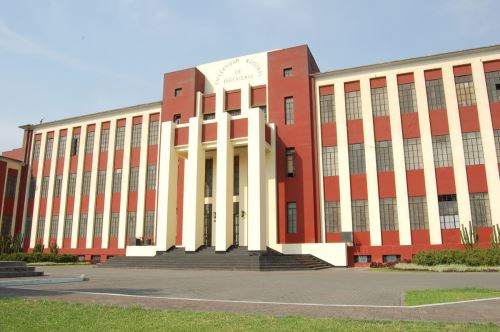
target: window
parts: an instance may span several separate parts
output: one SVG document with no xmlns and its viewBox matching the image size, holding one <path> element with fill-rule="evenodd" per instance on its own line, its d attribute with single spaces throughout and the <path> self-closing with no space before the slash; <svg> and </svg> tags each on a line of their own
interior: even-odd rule
<svg viewBox="0 0 500 332">
<path fill-rule="evenodd" d="M 368 200 L 352 200 L 351 203 L 352 218 L 353 226 L 353 230 L 356 232 L 360 232 L 369 231 L 369 223 L 368 204 Z"/>
<path fill-rule="evenodd" d="M 286 97 L 285 100 L 285 124 L 294 124 L 294 101 L 293 97 Z"/>
<path fill-rule="evenodd" d="M 354 258 L 354 262 L 357 263 L 371 263 L 371 255 L 355 255 Z"/>
<path fill-rule="evenodd" d="M 365 159 L 364 144 L 348 144 L 348 150 L 349 166 L 350 174 L 362 174 L 366 173 Z"/>
<path fill-rule="evenodd" d="M 124 146 L 125 134 L 125 127 L 118 127 L 116 131 L 116 135 L 115 150 L 123 150 Z"/>
<path fill-rule="evenodd" d="M 212 197 L 213 193 L 213 159 L 206 159 L 205 162 L 205 183 L 204 196 L 207 197 Z"/>
<path fill-rule="evenodd" d="M 68 183 L 68 196 L 75 196 L 76 182 L 76 175 L 75 173 L 71 173 L 69 174 Z"/>
<path fill-rule="evenodd" d="M 71 149 L 70 154 L 71 156 L 75 156 L 78 154 L 79 148 L 80 135 L 78 134 L 73 134 L 71 144 Z"/>
<path fill-rule="evenodd" d="M 335 102 L 334 95 L 323 95 L 325 96 L 320 96 L 320 113 L 321 123 L 328 123 L 335 122 Z"/>
<path fill-rule="evenodd" d="M 445 99 L 443 83 L 442 79 L 436 79 L 434 80 L 426 80 L 426 88 L 428 107 L 429 111 L 437 110 L 446 108 L 446 103 Z"/>
<path fill-rule="evenodd" d="M 78 237 L 81 238 L 86 238 L 87 234 L 87 227 L 88 215 L 85 213 L 81 213 L 80 216 L 79 222 L 79 226 Z"/>
<path fill-rule="evenodd" d="M 412 138 L 403 140 L 404 146 L 404 153 L 406 170 L 421 169 L 423 168 L 423 159 L 422 154 L 421 143 L 420 138 Z"/>
<path fill-rule="evenodd" d="M 424 195 L 419 197 L 408 197 L 410 224 L 412 230 L 424 230 L 428 229 L 428 219 L 426 199 Z"/>
<path fill-rule="evenodd" d="M 476 99 L 474 85 L 472 75 L 467 75 L 465 76 L 455 77 L 455 84 L 457 96 L 458 104 L 459 107 L 476 105 Z"/>
<path fill-rule="evenodd" d="M 64 238 L 71 238 L 72 234 L 72 230 L 73 216 L 72 214 L 67 214 L 69 215 L 66 215 L 64 223 Z"/>
<path fill-rule="evenodd" d="M 323 176 L 338 176 L 338 161 L 337 146 L 326 146 L 322 148 Z"/>
<path fill-rule="evenodd" d="M 56 176 L 54 184 L 54 197 L 59 197 L 61 196 L 62 182 L 62 176 Z"/>
<path fill-rule="evenodd" d="M 288 202 L 287 205 L 287 226 L 288 233 L 297 233 L 297 214 L 296 203 L 294 202 Z"/>
<path fill-rule="evenodd" d="M 150 145 L 156 145 L 158 144 L 159 128 L 159 121 L 157 120 L 149 123 L 148 143 Z"/>
<path fill-rule="evenodd" d="M 107 128 L 101 130 L 100 145 L 100 150 L 101 152 L 105 152 L 108 151 L 109 141 L 109 129 Z"/>
<path fill-rule="evenodd" d="M 295 163 L 295 148 L 286 148 L 286 171 L 287 177 L 294 177 L 295 175 L 296 170 Z"/>
<path fill-rule="evenodd" d="M 400 255 L 383 255 L 383 262 L 386 263 L 395 263 L 400 261 Z"/>
<path fill-rule="evenodd" d="M 12 223 L 12 216 L 10 216 L 4 215 L 2 218 L 2 224 L 1 235 L 5 237 L 7 237 L 11 235 Z"/>
<path fill-rule="evenodd" d="M 153 211 L 146 211 L 145 213 L 144 232 L 144 238 L 153 238 L 154 236 L 154 228 L 155 216 L 155 212 Z"/>
<path fill-rule="evenodd" d="M 439 195 L 438 198 L 439 209 L 440 221 L 441 229 L 446 229 L 459 228 L 460 226 L 456 196 L 457 195 Z"/>
<path fill-rule="evenodd" d="M 41 197 L 42 199 L 47 198 L 48 194 L 49 177 L 48 176 L 44 176 L 42 179 L 41 190 Z"/>
<path fill-rule="evenodd" d="M 16 194 L 17 180 L 17 176 L 13 175 L 8 175 L 7 177 L 5 193 L 5 198 L 15 198 Z"/>
<path fill-rule="evenodd" d="M 122 173 L 122 169 L 115 169 L 114 172 L 113 177 L 112 190 L 113 194 L 115 192 L 121 192 Z"/>
<path fill-rule="evenodd" d="M 415 86 L 413 82 L 405 84 L 399 84 L 398 87 L 399 101 L 400 109 L 401 113 L 406 113 L 417 112 L 417 106 Z"/>
<path fill-rule="evenodd" d="M 388 101 L 387 91 L 387 87 L 382 87 L 378 88 L 372 88 L 371 91 L 372 110 L 374 118 L 375 117 L 384 116 L 388 116 L 389 114 Z"/>
<path fill-rule="evenodd" d="M 239 170 L 239 156 L 234 156 L 234 161 L 233 168 L 234 172 L 233 183 L 233 194 L 234 196 L 238 196 L 239 194 Z"/>
<path fill-rule="evenodd" d="M 44 235 L 45 221 L 45 217 L 43 216 L 39 216 L 37 225 L 36 238 L 37 239 L 43 239 Z"/>
<path fill-rule="evenodd" d="M 133 238 L 135 239 L 136 237 L 136 212 L 128 212 L 127 215 L 127 230 L 126 234 L 128 239 Z"/>
<path fill-rule="evenodd" d="M 484 158 L 482 145 L 481 138 L 481 133 L 477 132 L 462 133 L 464 151 L 465 161 L 465 165 L 473 165 L 484 164 Z"/>
<path fill-rule="evenodd" d="M 32 217 L 27 216 L 25 220 L 24 233 L 23 232 L 24 239 L 29 239 L 31 236 L 32 221 Z"/>
<path fill-rule="evenodd" d="M 205 113 L 207 114 L 203 114 L 203 120 L 211 120 L 215 119 L 215 113 Z"/>
<path fill-rule="evenodd" d="M 293 75 L 293 71 L 291 67 L 289 68 L 284 68 L 283 71 L 283 76 L 285 77 L 289 77 Z"/>
<path fill-rule="evenodd" d="M 102 194 L 105 192 L 106 182 L 106 170 L 100 170 L 99 172 L 98 170 L 97 181 L 97 194 Z"/>
<path fill-rule="evenodd" d="M 383 198 L 379 200 L 379 207 L 380 215 L 381 229 L 384 231 L 391 231 L 398 230 L 397 202 L 395 198 Z"/>
<path fill-rule="evenodd" d="M 470 193 L 470 201 L 472 221 L 473 226 L 482 227 L 492 227 L 491 211 L 490 210 L 489 197 L 488 193 Z"/>
<path fill-rule="evenodd" d="M 181 122 L 181 114 L 174 114 L 173 118 L 173 122 L 176 124 L 180 124 Z"/>
<path fill-rule="evenodd" d="M 326 232 L 340 232 L 341 230 L 340 224 L 341 220 L 340 202 L 338 201 L 329 201 L 325 202 L 325 224 Z"/>
<path fill-rule="evenodd" d="M 96 213 L 95 218 L 94 228 L 93 233 L 94 231 L 94 237 L 99 238 L 103 237 L 102 236 L 103 222 L 103 214 L 101 213 Z"/>
<path fill-rule="evenodd" d="M 59 217 L 58 215 L 54 215 L 51 217 L 50 232 L 50 239 L 55 239 L 57 238 L 58 228 Z"/>
<path fill-rule="evenodd" d="M 138 124 L 134 124 L 132 128 L 132 138 L 131 147 L 134 148 L 140 147 L 141 143 L 141 138 L 142 124 L 140 123 Z"/>
<path fill-rule="evenodd" d="M 500 102 L 500 71 L 494 71 L 496 72 L 491 72 L 485 73 L 487 88 L 488 92 L 489 102 L 491 104 L 495 103 Z"/>
<path fill-rule="evenodd" d="M 182 96 L 182 88 L 178 88 L 174 89 L 174 96 L 177 97 Z"/>
<path fill-rule="evenodd" d="M 58 158 L 63 158 L 65 154 L 66 145 L 67 137 L 65 136 L 60 136 L 59 141 L 57 155 Z"/>
<path fill-rule="evenodd" d="M 36 177 L 31 176 L 30 178 L 29 191 L 29 199 L 33 199 L 35 195 L 36 189 L 36 181 L 37 181 Z"/>
<path fill-rule="evenodd" d="M 40 153 L 40 149 L 41 141 L 40 140 L 36 140 L 34 144 L 33 151 L 33 160 L 38 160 L 39 158 Z"/>
<path fill-rule="evenodd" d="M 394 170 L 393 162 L 392 141 L 375 141 L 376 151 L 376 158 L 377 172 L 390 172 Z"/>
<path fill-rule="evenodd" d="M 453 160 L 452 155 L 451 144 L 449 135 L 440 135 L 438 136 L 432 136 L 433 153 L 434 159 L 434 164 L 435 168 L 446 167 L 453 167 Z"/>
<path fill-rule="evenodd" d="M 119 225 L 119 213 L 116 212 L 111 214 L 110 233 L 110 237 L 118 237 Z"/>
<path fill-rule="evenodd" d="M 156 165 L 148 165 L 147 168 L 146 185 L 146 189 L 149 190 L 155 190 L 156 188 Z"/>
<path fill-rule="evenodd" d="M 239 109 L 234 110 L 228 111 L 226 112 L 232 116 L 237 116 L 241 115 L 241 110 Z"/>
<path fill-rule="evenodd" d="M 497 162 L 500 163 L 500 129 L 495 129 L 494 132 L 494 137 L 496 149 L 497 158 Z"/>
<path fill-rule="evenodd" d="M 91 132 L 87 132 L 87 137 L 85 145 L 85 153 L 88 154 L 92 154 L 93 152 L 94 143 L 95 133 L 94 131 L 89 131 Z"/>
<path fill-rule="evenodd" d="M 46 143 L 46 147 L 44 159 L 47 160 L 51 159 L 52 155 L 53 143 L 53 138 L 48 138 Z"/>
<path fill-rule="evenodd" d="M 345 100 L 346 114 L 347 120 L 349 120 L 362 119 L 361 96 L 359 89 L 358 91 L 354 91 L 348 92 L 345 93 Z"/>
<path fill-rule="evenodd" d="M 82 195 L 89 195 L 90 193 L 91 176 L 91 172 L 86 172 L 83 174 L 82 185 Z"/>
<path fill-rule="evenodd" d="M 131 169 L 130 167 L 129 182 L 129 192 L 136 192 L 138 191 L 139 173 L 139 167 L 132 167 Z"/>
</svg>

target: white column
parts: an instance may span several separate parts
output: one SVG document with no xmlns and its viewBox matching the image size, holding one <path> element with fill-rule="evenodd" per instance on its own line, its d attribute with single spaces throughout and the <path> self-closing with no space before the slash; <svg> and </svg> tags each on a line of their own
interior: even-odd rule
<svg viewBox="0 0 500 332">
<path fill-rule="evenodd" d="M 204 211 L 203 206 L 204 168 L 205 162 L 205 154 L 201 142 L 202 121 L 198 118 L 194 117 L 189 119 L 189 140 L 188 157 L 186 164 L 183 210 L 183 242 L 186 251 L 196 251 L 203 243 L 203 215 Z"/>
<path fill-rule="evenodd" d="M 379 206 L 378 183 L 376 163 L 375 144 L 371 98 L 370 78 L 365 78 L 360 80 L 362 108 L 365 155 L 368 199 L 369 213 L 370 241 L 372 246 L 378 246 L 382 245 Z"/>
<path fill-rule="evenodd" d="M 265 118 L 263 112 L 250 112 L 248 118 L 248 167 L 249 171 L 248 178 L 248 211 L 247 216 L 248 238 L 248 251 L 260 251 L 265 250 L 266 228 L 266 187 L 265 160 L 266 156 L 265 151 Z"/>
<path fill-rule="evenodd" d="M 460 224 L 466 227 L 468 227 L 471 220 L 471 213 L 468 186 L 462 136 L 457 98 L 454 79 L 453 66 L 447 65 L 442 67 L 443 82 L 447 108 L 447 112 L 451 145 L 452 149 L 455 183 L 458 209 Z"/>
<path fill-rule="evenodd" d="M 78 235 L 81 203 L 82 183 L 84 165 L 85 153 L 85 145 L 87 129 L 87 125 L 82 125 L 80 131 L 80 138 L 78 152 L 78 159 L 75 192 L 74 206 L 73 217 L 72 234 L 71 241 L 71 248 L 77 248 L 78 242 Z M 71 144 L 71 141 L 68 143 Z"/>
<path fill-rule="evenodd" d="M 142 125 L 141 136 L 139 172 L 138 180 L 137 207 L 136 233 L 136 237 L 139 238 L 143 237 L 144 233 L 145 200 L 146 184 L 147 162 L 149 144 L 148 146 L 149 124 L 150 118 L 149 114 L 145 114 L 142 119 Z"/>
<path fill-rule="evenodd" d="M 38 227 L 39 211 L 39 206 L 41 195 L 41 185 L 43 177 L 44 158 L 46 141 L 47 134 L 44 131 L 41 135 L 39 156 L 38 157 L 38 162 L 36 180 L 36 189 L 35 193 L 32 220 L 32 225 L 30 241 L 30 248 L 34 247 L 36 243 L 36 235 Z M 36 136 L 37 135 L 33 134 L 33 142 L 32 147 L 34 147 L 34 143 L 36 140 Z"/>
<path fill-rule="evenodd" d="M 341 214 L 341 232 L 353 232 L 351 204 L 351 197 L 350 176 L 348 152 L 348 140 L 347 125 L 345 105 L 345 101 L 344 82 L 336 81 L 334 85 L 335 92 L 334 96 L 335 100 L 337 139 L 337 149 L 339 164 L 338 162 L 340 200 Z"/>
<path fill-rule="evenodd" d="M 158 251 L 165 251 L 175 245 L 177 224 L 177 185 L 178 163 L 178 157 L 174 147 L 175 133 L 175 127 L 172 121 L 161 123 L 162 129 L 160 148 L 159 179 L 159 183 L 157 191 L 158 195 L 156 246 Z"/>
<path fill-rule="evenodd" d="M 57 148 L 59 141 L 59 131 L 54 131 L 52 148 L 50 168 L 49 178 L 49 182 L 47 200 L 46 210 L 45 223 L 43 243 L 45 247 L 48 247 L 49 245 L 50 230 L 52 218 L 53 199 L 54 185 L 55 176 L 57 165 Z"/>
<path fill-rule="evenodd" d="M 217 186 L 216 197 L 216 251 L 226 251 L 233 243 L 233 201 L 234 149 L 230 141 L 230 116 L 226 113 L 221 113 L 217 115 L 217 165 L 216 170 L 217 174 L 216 179 Z"/>
<path fill-rule="evenodd" d="M 255 109 L 250 109 L 251 105 L 251 86 L 248 84 L 242 84 L 240 90 L 241 94 L 241 98 L 240 105 L 242 113 L 248 115 L 248 112 L 258 111 Z"/>
<path fill-rule="evenodd" d="M 490 205 L 492 222 L 493 225 L 500 224 L 500 178 L 498 175 L 498 165 L 495 145 L 493 128 L 491 120 L 491 112 L 490 110 L 483 64 L 477 57 L 472 63 L 472 70 L 474 83 L 476 94 L 477 106 L 482 143 L 484 155 L 485 167 Z"/>
<path fill-rule="evenodd" d="M 62 178 L 61 203 L 59 213 L 59 221 L 57 239 L 57 243 L 59 247 L 63 247 L 64 230 L 64 226 L 66 217 L 67 197 L 68 182 L 70 162 L 71 140 L 73 133 L 73 128 L 71 127 L 67 129 L 66 138 L 66 143 L 64 155 L 63 180 Z"/>
<path fill-rule="evenodd" d="M 418 114 L 422 149 L 424 168 L 426 195 L 426 199 L 429 225 L 430 243 L 434 245 L 442 244 L 441 232 L 439 214 L 438 196 L 434 163 L 432 140 L 432 136 L 430 124 L 424 73 L 423 70 L 416 70 L 414 73 L 415 86 L 418 110 Z"/>
<path fill-rule="evenodd" d="M 267 152 L 266 159 L 267 185 L 267 223 L 268 227 L 267 234 L 268 235 L 267 244 L 270 245 L 277 244 L 278 240 L 278 234 L 277 227 L 278 223 L 277 214 L 277 190 L 276 167 L 276 128 L 275 124 L 268 124 L 271 128 L 271 151 Z M 240 181 L 242 181 L 242 174 L 247 174 L 247 162 L 244 165 L 244 173 L 241 172 L 241 165 L 240 168 Z M 240 187 L 240 195 L 244 193 L 244 189 Z M 240 234 L 242 229 L 242 223 L 240 218 Z M 249 211 L 246 207 L 244 211 Z M 247 218 L 243 218 L 246 223 Z M 242 159 L 247 159 L 246 156 Z M 246 196 L 239 196 L 241 197 L 247 197 Z M 241 159 L 240 160 L 240 166 L 241 164 Z"/>
<path fill-rule="evenodd" d="M 225 93 L 226 91 L 221 87 L 215 89 L 215 101 L 216 99 L 215 107 L 216 115 L 221 113 L 224 112 L 225 106 L 225 97 L 226 97 Z"/>
<path fill-rule="evenodd" d="M 325 203 L 324 190 L 324 185 L 323 156 L 322 151 L 323 147 L 322 138 L 322 127 L 320 109 L 320 97 L 319 88 L 317 85 L 315 88 L 315 102 L 316 106 L 314 110 L 315 115 L 316 119 L 317 128 L 316 133 L 316 138 L 318 143 L 317 148 L 318 161 L 317 166 L 318 170 L 319 194 L 319 209 L 321 237 L 321 243 L 325 243 L 326 241 L 325 212 L 324 207 Z"/>
<path fill-rule="evenodd" d="M 95 124 L 94 138 L 92 152 L 92 165 L 93 175 L 91 178 L 89 198 L 88 218 L 87 225 L 86 248 L 92 248 L 93 246 L 95 215 L 96 200 L 97 178 L 98 172 L 97 172 L 99 161 L 99 152 L 100 140 L 99 140 L 101 129 L 101 123 L 99 122 Z"/>
<path fill-rule="evenodd" d="M 119 221 L 118 242 L 118 248 L 124 248 L 127 244 L 126 234 L 128 226 L 128 222 L 127 217 L 128 213 L 128 194 L 129 174 L 130 164 L 131 142 L 133 122 L 133 117 L 126 117 L 125 133 L 124 148 L 123 155 L 121 184 L 120 207 L 120 217 Z"/>
<path fill-rule="evenodd" d="M 399 239 L 400 245 L 411 245 L 411 229 L 409 215 L 408 197 L 406 177 L 406 173 L 404 155 L 404 148 L 399 101 L 397 77 L 394 73 L 386 76 L 389 107 L 392 144 L 394 164 L 394 169 L 397 203 L 397 208 L 399 235 Z"/>
<path fill-rule="evenodd" d="M 103 221 L 103 226 L 102 241 L 101 248 L 108 248 L 109 242 L 110 221 L 111 215 L 112 188 L 114 164 L 115 147 L 116 131 L 116 120 L 110 121 L 109 136 L 107 158 L 106 179 L 104 200 Z"/>
</svg>

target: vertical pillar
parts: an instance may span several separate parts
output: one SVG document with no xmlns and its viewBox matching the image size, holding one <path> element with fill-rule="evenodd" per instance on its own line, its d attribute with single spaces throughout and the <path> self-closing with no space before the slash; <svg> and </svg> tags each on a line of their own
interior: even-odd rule
<svg viewBox="0 0 500 332">
<path fill-rule="evenodd" d="M 34 248 L 36 241 L 36 237 L 38 226 L 40 198 L 41 196 L 41 185 L 43 178 L 44 157 L 45 151 L 46 139 L 47 135 L 45 131 L 41 135 L 40 143 L 40 147 L 38 159 L 38 163 L 36 179 L 36 189 L 35 193 L 32 220 L 32 224 L 30 242 L 30 248 Z M 37 137 L 33 135 L 32 151 Z"/>
<path fill-rule="evenodd" d="M 69 174 L 70 160 L 71 142 L 71 138 L 73 134 L 73 127 L 68 127 L 66 134 L 66 143 L 64 155 L 63 177 L 62 184 L 61 197 L 61 201 L 59 213 L 59 221 L 57 239 L 57 243 L 60 248 L 63 246 L 64 228 L 65 221 L 66 217 L 67 199 L 68 180 Z"/>
<path fill-rule="evenodd" d="M 277 244 L 278 240 L 278 232 L 277 228 L 278 224 L 277 213 L 277 190 L 276 167 L 276 128 L 275 124 L 269 124 L 271 131 L 271 150 L 267 154 L 266 158 L 267 186 L 267 223 L 268 227 L 267 232 L 267 241 L 268 245 Z M 240 196 L 243 191 L 244 190 L 240 189 Z M 247 174 L 247 170 L 245 167 L 245 174 Z M 242 173 L 240 173 L 240 182 L 241 178 Z M 240 225 L 240 234 L 242 229 Z M 248 209 L 244 210 L 248 212 Z M 265 121 L 265 114 L 264 119 Z"/>
<path fill-rule="evenodd" d="M 129 244 L 127 242 L 128 214 L 128 193 L 129 175 L 130 165 L 131 143 L 132 132 L 133 124 L 133 120 L 131 116 L 126 118 L 125 132 L 124 149 L 123 153 L 121 193 L 120 198 L 120 215 L 119 219 L 118 242 L 118 248 L 126 248 L 124 247 Z"/>
<path fill-rule="evenodd" d="M 117 123 L 115 119 L 110 122 L 109 135 L 107 158 L 106 175 L 105 192 L 105 196 L 103 218 L 103 225 L 102 242 L 101 246 L 103 249 L 107 249 L 109 244 L 110 220 L 111 218 L 112 188 L 113 176 L 114 165 L 115 147 L 116 133 Z"/>
<path fill-rule="evenodd" d="M 94 231 L 96 199 L 97 180 L 97 176 L 98 172 L 93 171 L 98 169 L 99 161 L 99 153 L 100 140 L 99 140 L 101 129 L 101 123 L 97 122 L 95 126 L 94 137 L 92 152 L 92 169 L 94 174 L 91 178 L 89 198 L 88 217 L 87 225 L 86 248 L 92 248 L 93 246 Z M 58 218 L 61 219 L 61 216 Z"/>
<path fill-rule="evenodd" d="M 140 238 L 144 236 L 144 223 L 145 209 L 146 187 L 146 178 L 148 159 L 149 142 L 148 144 L 150 115 L 149 114 L 145 114 L 142 119 L 141 142 L 140 149 L 140 153 L 139 160 L 140 158 L 139 169 L 138 184 L 136 224 L 136 237 Z M 157 192 L 159 189 L 157 185 Z"/>
<path fill-rule="evenodd" d="M 73 220 L 71 242 L 71 248 L 77 248 L 78 243 L 78 239 L 80 216 L 81 200 L 82 186 L 82 182 L 84 165 L 85 153 L 85 145 L 87 129 L 87 125 L 82 125 L 80 131 L 80 136 L 78 152 L 77 174 L 76 178 L 75 195 L 74 203 Z M 68 143 L 71 144 L 71 141 Z"/>
<path fill-rule="evenodd" d="M 49 178 L 49 182 L 47 200 L 45 220 L 44 234 L 43 239 L 43 243 L 44 247 L 48 247 L 49 245 L 50 230 L 52 222 L 53 199 L 54 185 L 55 176 L 57 165 L 57 148 L 59 143 L 59 139 L 60 131 L 54 131 L 52 149 L 50 165 Z"/>
</svg>

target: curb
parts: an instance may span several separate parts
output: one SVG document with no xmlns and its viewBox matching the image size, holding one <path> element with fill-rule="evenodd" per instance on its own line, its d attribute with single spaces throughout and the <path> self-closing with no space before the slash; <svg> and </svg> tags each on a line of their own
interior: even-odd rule
<svg viewBox="0 0 500 332">
<path fill-rule="evenodd" d="M 63 283 L 80 282 L 87 281 L 88 279 L 83 273 L 79 276 L 75 277 L 51 278 L 26 279 L 9 280 L 5 281 L 0 281 L 0 287 L 8 287 L 17 286 L 32 285 L 55 284 Z"/>
</svg>

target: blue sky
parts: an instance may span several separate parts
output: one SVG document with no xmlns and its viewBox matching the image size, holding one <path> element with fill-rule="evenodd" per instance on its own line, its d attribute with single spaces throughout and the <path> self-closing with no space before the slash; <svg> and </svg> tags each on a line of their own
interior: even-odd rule
<svg viewBox="0 0 500 332">
<path fill-rule="evenodd" d="M 269 0 L 234 1 L 162 1 L 152 0 L 94 1 L 0 0 L 0 151 L 21 146 L 22 132 L 17 125 L 52 120 L 154 101 L 161 100 L 163 73 L 240 55 L 301 44 L 308 44 L 322 71 L 463 49 L 500 44 L 500 1 L 491 0 L 359 1 Z"/>
</svg>

